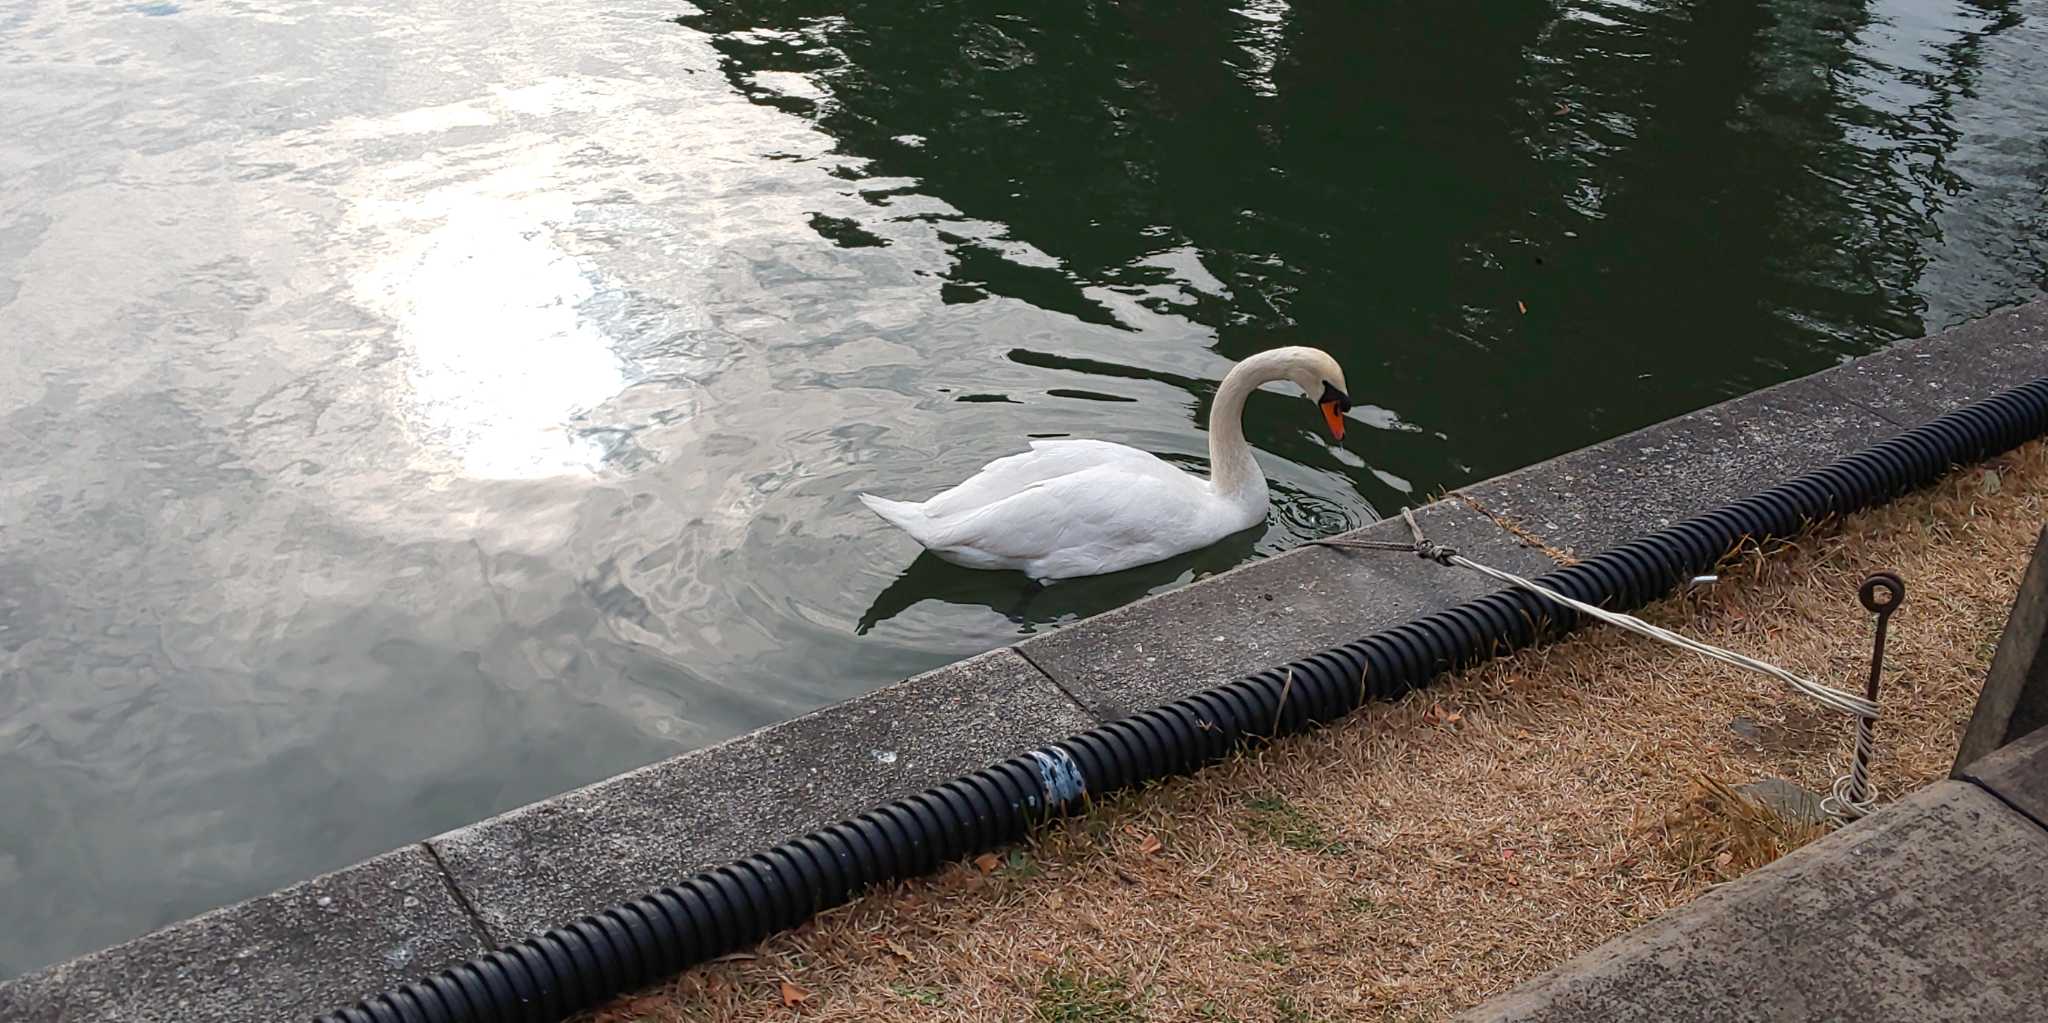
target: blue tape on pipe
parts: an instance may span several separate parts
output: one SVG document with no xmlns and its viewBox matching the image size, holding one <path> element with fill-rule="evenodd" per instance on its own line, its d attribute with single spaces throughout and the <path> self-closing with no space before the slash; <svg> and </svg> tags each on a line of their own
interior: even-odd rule
<svg viewBox="0 0 2048 1023">
<path fill-rule="evenodd" d="M 1031 751 L 1030 755 L 1037 767 L 1042 789 L 1046 795 L 1050 808 L 1060 807 L 1085 795 L 1086 786 L 1078 764 L 1064 748 L 1053 746 Z"/>
</svg>

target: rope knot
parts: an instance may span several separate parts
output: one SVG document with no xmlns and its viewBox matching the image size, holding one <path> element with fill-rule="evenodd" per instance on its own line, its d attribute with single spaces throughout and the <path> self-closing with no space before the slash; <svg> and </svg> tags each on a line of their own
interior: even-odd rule
<svg viewBox="0 0 2048 1023">
<path fill-rule="evenodd" d="M 1451 566 L 1453 558 L 1457 556 L 1459 552 L 1451 546 L 1424 539 L 1415 541 L 1413 547 L 1416 554 L 1425 560 L 1433 561 L 1446 566 Z"/>
</svg>

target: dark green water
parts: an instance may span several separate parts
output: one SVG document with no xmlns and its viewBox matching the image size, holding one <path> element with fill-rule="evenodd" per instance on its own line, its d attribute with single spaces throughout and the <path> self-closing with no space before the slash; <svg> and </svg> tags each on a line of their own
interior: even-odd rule
<svg viewBox="0 0 2048 1023">
<path fill-rule="evenodd" d="M 2024 226 L 2041 224 L 2040 96 L 1999 84 L 2042 65 L 1985 67 L 2026 24 L 2019 6 L 1811 4 L 1546 4 L 1435 4 L 1425 13 L 1382 4 L 1082 5 L 1060 14 L 1001 14 L 967 5 L 718 5 L 681 23 L 718 34 L 727 76 L 759 100 L 814 120 L 851 156 L 846 174 L 875 205 L 866 221 L 900 220 L 892 192 L 941 197 L 952 210 L 927 217 L 950 236 L 949 300 L 1003 296 L 1142 335 L 1166 316 L 1234 359 L 1278 343 L 1312 343 L 1340 353 L 1372 393 L 1448 441 L 1368 441 L 1368 460 L 1424 489 L 1492 473 L 1968 317 L 2039 286 L 2043 251 Z M 779 96 L 760 73 L 801 73 L 825 92 L 817 99 Z M 1002 249 L 1022 244 L 1050 259 L 1007 260 Z M 1362 496 L 1377 504 L 1400 498 L 1361 479 Z M 1972 173 L 1990 161 L 2019 179 Z"/>
<path fill-rule="evenodd" d="M 75 10 L 54 0 L 0 0 L 0 795 L 0 977 L 13 974 L 878 685 L 1397 510 L 1406 503 L 2040 294 L 2048 272 L 2048 5 L 2029 3 L 1080 4 L 500 4 L 150 3 Z M 1308 402 L 1255 395 L 1246 428 L 1275 487 L 1269 528 L 1149 570 L 1057 587 L 1013 617 L 1020 580 L 939 565 L 858 506 L 855 491 L 922 498 L 1040 435 L 1119 439 L 1202 468 L 1207 400 L 1231 361 L 1278 344 L 1316 344 L 1341 358 L 1360 406 L 1346 445 L 1328 444 Z"/>
</svg>

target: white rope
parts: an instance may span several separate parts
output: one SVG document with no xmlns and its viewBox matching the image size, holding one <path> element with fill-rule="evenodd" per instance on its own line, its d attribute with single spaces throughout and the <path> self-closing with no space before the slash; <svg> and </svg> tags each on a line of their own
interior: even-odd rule
<svg viewBox="0 0 2048 1023">
<path fill-rule="evenodd" d="M 1827 815 L 1844 822 L 1861 818 L 1874 809 L 1875 793 L 1870 784 L 1868 766 L 1875 752 L 1871 725 L 1879 715 L 1879 705 L 1864 696 L 1821 684 L 1764 661 L 1696 640 L 1629 615 L 1590 605 L 1520 576 L 1476 562 L 1448 548 L 1426 541 L 1410 510 L 1402 510 L 1415 539 L 1413 544 L 1337 539 L 1314 541 L 1329 546 L 1382 550 L 1408 550 L 1444 564 L 1463 567 L 1540 596 L 1608 624 L 1719 661 L 1775 678 L 1795 691 L 1829 708 L 1857 718 L 1857 735 L 1849 773 L 1836 779 L 1820 807 Z"/>
<path fill-rule="evenodd" d="M 1878 705 L 1862 696 L 1805 679 L 1773 664 L 1687 637 L 1628 615 L 1607 610 L 1572 598 L 1517 575 L 1484 565 L 1458 554 L 1451 554 L 1450 562 L 1479 572 L 1495 579 L 1540 595 L 1609 624 L 1688 650 L 1700 655 L 1773 677 L 1827 707 L 1863 719 L 1875 720 L 1879 713 Z"/>
<path fill-rule="evenodd" d="M 1844 822 L 1860 819 L 1875 810 L 1876 793 L 1869 780 L 1869 764 L 1874 755 L 1874 743 L 1871 720 L 1859 719 L 1850 772 L 1835 779 L 1829 794 L 1821 800 L 1821 809 L 1827 815 Z"/>
<path fill-rule="evenodd" d="M 1875 809 L 1875 794 L 1869 783 L 1868 766 L 1874 754 L 1872 723 L 1880 713 L 1878 705 L 1867 698 L 1806 679 L 1770 663 L 1687 637 L 1636 618 L 1581 602 L 1516 575 L 1489 567 L 1455 553 L 1449 555 L 1449 562 L 1540 595 L 1615 626 L 1685 649 L 1706 657 L 1771 676 L 1829 708 L 1857 717 L 1855 746 L 1849 772 L 1835 779 L 1829 794 L 1821 799 L 1820 808 L 1826 815 L 1844 823 L 1864 817 Z"/>
</svg>

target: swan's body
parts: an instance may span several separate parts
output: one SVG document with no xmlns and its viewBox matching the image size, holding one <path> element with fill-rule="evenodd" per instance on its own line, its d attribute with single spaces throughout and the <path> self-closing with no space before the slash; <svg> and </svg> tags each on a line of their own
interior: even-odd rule
<svg viewBox="0 0 2048 1023">
<path fill-rule="evenodd" d="M 1341 440 L 1341 412 L 1348 409 L 1341 370 L 1327 354 L 1311 348 L 1281 348 L 1256 355 L 1235 366 L 1220 385 L 1210 416 L 1211 477 L 1203 480 L 1135 447 L 1094 440 L 1033 440 L 1030 451 L 997 459 L 962 483 L 923 502 L 896 502 L 861 493 L 860 501 L 941 558 L 970 568 L 1018 570 L 1039 581 L 1109 573 L 1143 565 L 1206 546 L 1265 521 L 1268 505 L 1267 482 L 1242 434 L 1241 416 L 1246 395 L 1264 383 L 1289 379 L 1320 400 L 1332 430 Z"/>
</svg>

